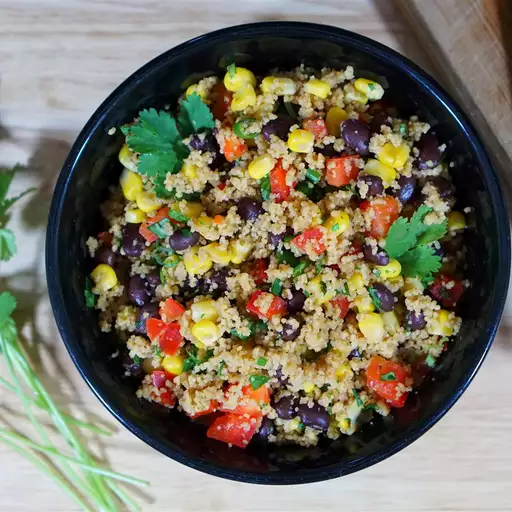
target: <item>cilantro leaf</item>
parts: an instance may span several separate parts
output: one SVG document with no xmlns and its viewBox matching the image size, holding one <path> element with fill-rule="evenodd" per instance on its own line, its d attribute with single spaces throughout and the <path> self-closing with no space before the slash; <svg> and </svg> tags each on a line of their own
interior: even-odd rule
<svg viewBox="0 0 512 512">
<path fill-rule="evenodd" d="M 17 303 L 15 297 L 11 293 L 7 292 L 2 292 L 0 295 L 0 326 L 3 326 L 7 321 L 16 307 Z"/>
<path fill-rule="evenodd" d="M 180 170 L 181 165 L 176 155 L 173 151 L 165 151 L 165 152 L 142 154 L 140 155 L 137 167 L 138 172 L 149 177 L 154 177 L 160 174 L 165 178 L 165 173 L 174 173 Z"/>
<path fill-rule="evenodd" d="M 194 133 L 214 128 L 215 124 L 213 116 L 208 106 L 204 103 L 199 95 L 194 93 L 185 98 L 182 102 L 178 122 L 181 133 L 183 137 L 187 137 Z"/>
<path fill-rule="evenodd" d="M 84 291 L 84 295 L 87 309 L 88 308 L 93 308 L 96 304 L 96 297 L 94 293 L 92 291 L 93 285 L 92 281 L 90 277 L 86 277 Z"/>
<path fill-rule="evenodd" d="M 369 294 L 376 309 L 380 311 L 382 307 L 382 302 L 380 297 L 373 287 L 369 287 L 368 290 Z"/>
<path fill-rule="evenodd" d="M 426 226 L 424 231 L 422 235 L 418 239 L 418 245 L 426 245 L 443 238 L 447 231 L 447 223 L 446 221 L 439 224 L 434 224 Z"/>
<path fill-rule="evenodd" d="M 268 376 L 253 374 L 249 376 L 249 382 L 253 390 L 257 390 L 258 389 L 266 383 L 269 379 L 269 377 Z"/>
<path fill-rule="evenodd" d="M 400 261 L 403 273 L 406 277 L 413 277 L 420 276 L 428 281 L 432 278 L 432 274 L 438 272 L 441 266 L 440 256 L 436 255 L 433 247 L 421 245 L 412 249 L 400 257 Z"/>
<path fill-rule="evenodd" d="M 387 372 L 389 373 L 382 374 L 380 378 L 381 381 L 395 381 L 397 380 L 396 376 L 394 372 Z"/>
<path fill-rule="evenodd" d="M 229 73 L 230 77 L 230 78 L 234 78 L 236 73 L 236 66 L 234 62 L 227 66 L 227 72 Z"/>
<path fill-rule="evenodd" d="M 386 251 L 390 258 L 396 258 L 400 256 L 415 245 L 416 241 L 416 235 L 411 231 L 409 222 L 406 218 L 400 217 L 391 225 L 386 238 Z"/>
<path fill-rule="evenodd" d="M 0 205 L 5 201 L 7 194 L 9 188 L 16 172 L 18 171 L 18 166 L 10 170 L 0 172 Z"/>
<path fill-rule="evenodd" d="M 16 253 L 17 249 L 16 244 L 14 233 L 10 229 L 6 228 L 0 228 L 0 261 L 7 261 L 13 257 Z"/>
<path fill-rule="evenodd" d="M 266 176 L 260 180 L 261 191 L 261 195 L 263 200 L 266 201 L 270 199 L 271 190 L 270 181 L 269 175 Z"/>
</svg>

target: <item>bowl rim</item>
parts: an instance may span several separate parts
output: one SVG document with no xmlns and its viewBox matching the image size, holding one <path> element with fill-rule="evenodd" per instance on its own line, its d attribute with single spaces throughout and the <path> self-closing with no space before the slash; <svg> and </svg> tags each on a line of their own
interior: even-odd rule
<svg viewBox="0 0 512 512">
<path fill-rule="evenodd" d="M 120 423 L 140 439 L 163 454 L 178 462 L 207 474 L 245 483 L 290 485 L 322 481 L 350 474 L 375 464 L 402 450 L 422 435 L 441 419 L 455 403 L 470 384 L 488 352 L 493 341 L 503 312 L 508 287 L 510 270 L 510 236 L 508 215 L 498 177 L 480 139 L 468 118 L 436 80 L 411 61 L 394 50 L 365 36 L 337 27 L 313 23 L 286 21 L 269 21 L 231 26 L 201 35 L 178 45 L 157 56 L 130 75 L 103 101 L 82 129 L 73 145 L 61 171 L 54 190 L 49 216 L 46 238 L 46 273 L 50 301 L 60 335 L 78 371 L 99 400 Z M 92 372 L 84 368 L 83 360 L 73 349 L 79 342 L 68 335 L 71 323 L 65 312 L 58 270 L 58 236 L 64 199 L 76 165 L 85 146 L 104 118 L 124 95 L 157 68 L 167 65 L 183 51 L 201 45 L 238 37 L 243 39 L 260 36 L 302 36 L 306 34 L 326 40 L 332 40 L 357 49 L 374 57 L 381 58 L 408 75 L 425 89 L 439 102 L 458 124 L 469 144 L 481 169 L 490 195 L 493 199 L 492 209 L 498 224 L 498 246 L 501 254 L 496 266 L 498 277 L 491 308 L 493 315 L 492 322 L 487 328 L 488 341 L 474 354 L 472 367 L 453 392 L 445 399 L 436 412 L 424 420 L 412 432 L 407 432 L 399 439 L 370 456 L 363 456 L 346 463 L 341 462 L 322 468 L 301 470 L 297 472 L 261 473 L 226 468 L 173 450 L 155 440 L 151 434 L 139 428 L 126 418 L 122 409 L 108 402 L 100 382 L 94 382 Z"/>
</svg>

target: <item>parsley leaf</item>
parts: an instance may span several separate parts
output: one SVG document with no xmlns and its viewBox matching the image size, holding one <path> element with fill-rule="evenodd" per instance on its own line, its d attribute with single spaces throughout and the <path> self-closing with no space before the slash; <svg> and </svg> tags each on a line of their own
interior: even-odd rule
<svg viewBox="0 0 512 512">
<path fill-rule="evenodd" d="M 95 306 L 96 302 L 96 297 L 92 290 L 93 285 L 92 281 L 90 277 L 86 277 L 85 281 L 84 294 L 87 309 L 88 308 L 92 308 Z"/>
<path fill-rule="evenodd" d="M 14 296 L 8 292 L 2 292 L 0 295 L 0 326 L 3 326 L 7 321 L 16 307 L 16 300 Z"/>
<path fill-rule="evenodd" d="M 266 383 L 269 379 L 269 377 L 268 376 L 253 374 L 249 376 L 249 382 L 253 390 L 257 390 L 258 389 Z"/>
<path fill-rule="evenodd" d="M 260 180 L 261 194 L 263 200 L 266 201 L 270 199 L 271 190 L 270 181 L 269 175 L 266 176 Z"/>
<path fill-rule="evenodd" d="M 236 73 L 236 66 L 234 62 L 227 66 L 227 72 L 229 73 L 230 77 L 230 78 L 234 78 Z"/>
<path fill-rule="evenodd" d="M 14 233 L 10 229 L 6 228 L 0 228 L 0 261 L 7 261 L 15 255 L 17 250 Z"/>
<path fill-rule="evenodd" d="M 426 227 L 422 235 L 418 239 L 418 245 L 427 245 L 444 237 L 447 231 L 447 221 L 439 224 L 435 224 L 427 226 Z"/>
<path fill-rule="evenodd" d="M 432 279 L 432 274 L 438 272 L 441 267 L 441 261 L 439 256 L 435 254 L 434 248 L 430 246 L 418 246 L 401 256 L 399 260 L 402 266 L 402 272 L 407 277 L 412 277 L 421 276 L 427 282 Z"/>
<path fill-rule="evenodd" d="M 181 105 L 180 115 L 178 119 L 179 128 L 183 137 L 187 137 L 194 133 L 214 128 L 215 124 L 213 116 L 208 106 L 203 102 L 201 98 L 197 93 L 193 93 L 185 98 L 182 102 Z"/>
</svg>

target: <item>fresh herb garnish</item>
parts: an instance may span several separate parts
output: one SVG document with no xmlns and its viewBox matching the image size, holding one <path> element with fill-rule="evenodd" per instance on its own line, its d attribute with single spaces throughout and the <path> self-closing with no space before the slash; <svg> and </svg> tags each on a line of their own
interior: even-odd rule
<svg viewBox="0 0 512 512">
<path fill-rule="evenodd" d="M 229 74 L 230 78 L 234 78 L 236 73 L 236 66 L 234 62 L 227 66 L 227 71 Z"/>
<path fill-rule="evenodd" d="M 162 351 L 158 345 L 155 345 L 153 351 L 155 356 L 158 357 L 163 357 Z"/>
<path fill-rule="evenodd" d="M 155 234 L 160 239 L 168 237 L 170 233 L 169 230 L 170 222 L 168 218 L 164 218 L 157 222 L 148 226 L 148 230 Z"/>
<path fill-rule="evenodd" d="M 369 90 L 371 91 L 375 90 L 375 86 L 374 84 L 370 82 L 368 85 Z"/>
<path fill-rule="evenodd" d="M 250 319 L 248 320 L 249 334 L 247 335 L 243 335 L 240 333 L 235 329 L 231 329 L 230 334 L 231 332 L 231 335 L 236 337 L 243 341 L 244 341 L 248 339 L 253 336 L 254 336 L 255 329 L 255 325 L 254 320 Z"/>
<path fill-rule="evenodd" d="M 365 412 L 371 410 L 376 410 L 377 408 L 377 404 L 375 403 L 369 403 L 364 406 L 361 412 Z"/>
<path fill-rule="evenodd" d="M 260 180 L 261 194 L 263 200 L 266 201 L 270 199 L 271 190 L 270 181 L 269 175 L 266 176 Z"/>
<path fill-rule="evenodd" d="M 257 390 L 267 382 L 268 382 L 269 378 L 268 376 L 253 374 L 249 376 L 249 382 L 253 390 Z"/>
<path fill-rule="evenodd" d="M 332 226 L 331 231 L 336 232 L 340 229 L 340 227 L 338 223 L 337 223 Z"/>
<path fill-rule="evenodd" d="M 325 282 L 321 281 L 320 282 L 320 288 L 323 295 L 325 295 L 327 291 L 327 286 Z"/>
<path fill-rule="evenodd" d="M 303 261 L 298 264 L 298 265 L 294 267 L 292 274 L 292 277 L 295 278 L 302 274 L 306 269 L 309 265 L 309 262 L 305 261 Z"/>
<path fill-rule="evenodd" d="M 343 286 L 343 288 L 339 289 L 336 290 L 337 294 L 348 296 L 350 295 L 350 290 L 349 292 L 348 284 L 345 282 Z"/>
<path fill-rule="evenodd" d="M 363 402 L 356 390 L 354 387 L 352 390 L 356 403 L 359 406 L 357 407 L 361 407 L 363 406 Z"/>
<path fill-rule="evenodd" d="M 309 168 L 308 167 L 306 174 L 306 178 L 314 184 L 317 184 L 320 180 L 321 176 L 319 172 L 313 169 Z"/>
<path fill-rule="evenodd" d="M 223 372 L 224 367 L 225 369 L 226 364 L 224 360 L 222 360 L 221 362 L 220 360 L 219 366 L 217 372 L 218 375 L 221 376 Z"/>
<path fill-rule="evenodd" d="M 279 279 L 275 279 L 272 284 L 271 287 L 270 291 L 273 295 L 280 296 L 281 294 L 282 289 L 283 285 L 281 280 Z"/>
<path fill-rule="evenodd" d="M 91 308 L 93 308 L 96 304 L 96 295 L 92 292 L 93 284 L 92 280 L 88 275 L 85 280 L 84 294 L 86 305 L 86 307 Z"/>
<path fill-rule="evenodd" d="M 425 360 L 426 365 L 430 368 L 433 368 L 435 365 L 436 361 L 435 357 L 431 354 L 428 354 Z"/>
<path fill-rule="evenodd" d="M 255 325 L 255 330 L 261 332 L 265 332 L 268 330 L 268 326 L 266 322 L 265 321 L 260 319 L 260 320 L 257 321 Z"/>
<path fill-rule="evenodd" d="M 402 135 L 406 135 L 407 131 L 407 128 L 406 123 L 400 123 L 399 128 L 399 133 Z"/>
<path fill-rule="evenodd" d="M 380 378 L 381 381 L 397 381 L 396 376 L 394 372 L 387 372 L 389 373 L 382 374 Z"/>
<path fill-rule="evenodd" d="M 166 277 L 164 271 L 163 273 L 163 268 L 164 267 L 160 268 L 160 272 L 159 273 L 161 284 L 164 285 L 166 284 Z"/>
<path fill-rule="evenodd" d="M 267 362 L 267 360 L 263 357 L 259 357 L 257 361 L 257 365 L 260 366 L 265 366 Z"/>
<path fill-rule="evenodd" d="M 185 223 L 189 220 L 189 217 L 188 217 L 180 212 L 175 210 L 169 210 L 169 214 L 168 214 L 170 218 L 178 222 Z"/>
<path fill-rule="evenodd" d="M 284 263 L 290 265 L 291 267 L 295 267 L 299 264 L 300 260 L 289 250 L 284 249 L 279 251 L 278 250 L 277 255 L 278 263 Z"/>
<path fill-rule="evenodd" d="M 380 311 L 382 306 L 382 302 L 380 296 L 376 293 L 375 289 L 371 285 L 368 289 L 369 294 L 376 309 Z"/>
<path fill-rule="evenodd" d="M 181 103 L 180 108 L 180 114 L 178 119 L 178 123 L 181 134 L 183 137 L 187 137 L 194 133 L 201 132 L 207 130 L 212 130 L 215 126 L 215 122 L 212 114 L 208 106 L 206 105 L 198 94 L 194 93 L 185 98 Z"/>
<path fill-rule="evenodd" d="M 172 248 L 160 245 L 156 243 L 153 245 L 152 256 L 155 261 L 158 265 L 163 266 L 165 259 L 174 254 L 174 250 Z"/>
<path fill-rule="evenodd" d="M 297 190 L 305 195 L 309 198 L 313 195 L 314 186 L 306 181 L 302 181 L 297 185 L 296 190 Z"/>
<path fill-rule="evenodd" d="M 140 365 L 141 361 L 141 358 L 139 356 L 135 355 L 134 355 L 132 359 L 134 364 Z"/>
<path fill-rule="evenodd" d="M 199 358 L 199 350 L 195 345 L 191 345 L 185 349 L 188 356 L 184 361 L 183 368 L 184 373 L 191 370 L 197 366 L 205 362 L 213 356 L 213 350 L 207 350 L 203 358 Z"/>
</svg>

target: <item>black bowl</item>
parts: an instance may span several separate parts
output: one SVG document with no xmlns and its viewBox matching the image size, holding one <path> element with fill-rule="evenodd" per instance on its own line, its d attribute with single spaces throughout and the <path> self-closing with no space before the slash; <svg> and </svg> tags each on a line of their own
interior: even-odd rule
<svg viewBox="0 0 512 512">
<path fill-rule="evenodd" d="M 435 81 L 407 59 L 386 47 L 362 36 L 332 27 L 303 23 L 269 22 L 227 28 L 196 38 L 161 55 L 140 69 L 117 88 L 97 110 L 79 135 L 62 170 L 54 193 L 47 233 L 46 258 L 48 286 L 53 309 L 60 333 L 74 362 L 91 389 L 118 420 L 140 438 L 164 454 L 186 465 L 217 476 L 247 482 L 267 484 L 294 484 L 324 480 L 348 474 L 374 464 L 397 452 L 419 437 L 446 413 L 467 387 L 483 360 L 494 338 L 505 302 L 510 266 L 509 222 L 497 177 L 480 140 L 467 118 Z M 116 361 L 108 358 L 116 347 L 115 339 L 100 332 L 95 311 L 85 308 L 83 290 L 85 277 L 90 270 L 85 243 L 87 237 L 98 230 L 98 207 L 108 185 L 117 181 L 121 169 L 116 158 L 122 139 L 119 129 L 113 137 L 107 134 L 110 128 L 132 120 L 142 108 L 153 106 L 158 108 L 173 102 L 184 89 L 198 78 L 212 73 L 221 73 L 232 60 L 261 74 L 275 67 L 290 68 L 302 63 L 318 68 L 324 66 L 340 68 L 353 63 L 359 76 L 385 77 L 389 85 L 387 94 L 403 114 L 415 114 L 435 126 L 440 140 L 448 144 L 447 156 L 457 162 L 453 172 L 460 207 L 473 207 L 467 234 L 471 285 L 460 308 L 464 319 L 461 332 L 434 372 L 393 416 L 373 422 L 355 435 L 308 449 L 297 447 L 255 446 L 242 450 L 208 439 L 203 426 L 192 423 L 181 413 L 160 410 L 138 400 L 134 393 L 137 383 L 123 379 Z"/>
</svg>

